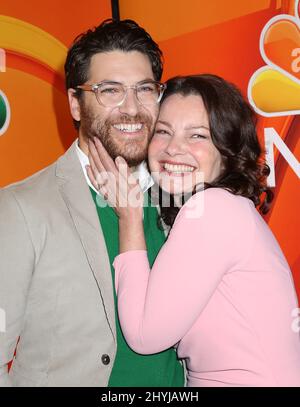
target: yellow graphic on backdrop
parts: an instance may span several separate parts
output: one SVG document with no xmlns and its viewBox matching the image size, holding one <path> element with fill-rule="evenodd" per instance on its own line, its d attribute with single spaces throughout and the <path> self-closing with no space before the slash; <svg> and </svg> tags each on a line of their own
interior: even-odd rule
<svg viewBox="0 0 300 407">
<path fill-rule="evenodd" d="M 67 51 L 67 47 L 50 34 L 35 26 L 24 21 L 14 18 L 8 16 L 0 15 L 0 47 L 8 51 L 12 51 L 25 56 L 32 58 L 49 67 L 54 71 L 63 76 L 63 66 Z"/>
<path fill-rule="evenodd" d="M 251 78 L 248 87 L 248 97 L 251 104 L 258 113 L 266 117 L 291 115 L 300 114 L 300 30 L 299 7 L 299 0 L 295 1 L 295 16 L 285 15 L 279 15 L 271 19 L 266 25 L 261 33 L 260 44 L 260 49 L 261 55 L 267 65 L 257 70 Z"/>
</svg>

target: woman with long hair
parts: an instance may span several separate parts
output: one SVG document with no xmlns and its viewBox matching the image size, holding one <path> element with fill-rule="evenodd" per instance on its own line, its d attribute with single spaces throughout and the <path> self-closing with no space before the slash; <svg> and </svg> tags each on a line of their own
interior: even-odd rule
<svg viewBox="0 0 300 407">
<path fill-rule="evenodd" d="M 97 139 L 90 147 L 90 162 L 89 175 L 94 185 L 109 202 L 113 202 L 119 218 L 120 253 L 114 260 L 119 317 L 124 335 L 129 345 L 138 353 L 152 354 L 176 345 L 178 357 L 187 361 L 187 386 L 300 386 L 300 346 L 299 333 L 292 329 L 293 311 L 298 305 L 291 272 L 277 241 L 256 208 L 266 213 L 272 199 L 272 193 L 265 184 L 269 170 L 263 159 L 255 128 L 254 113 L 235 86 L 214 75 L 195 75 L 170 79 L 167 83 L 153 137 L 149 145 L 148 161 L 152 176 L 164 196 L 169 195 L 171 204 L 166 206 L 161 198 L 160 216 L 164 224 L 170 227 L 169 234 L 150 271 L 143 229 L 143 197 L 137 181 L 132 180 L 131 171 L 122 157 L 112 160 Z M 116 178 L 107 177 L 108 172 Z M 135 190 L 135 200 L 131 199 Z"/>
</svg>

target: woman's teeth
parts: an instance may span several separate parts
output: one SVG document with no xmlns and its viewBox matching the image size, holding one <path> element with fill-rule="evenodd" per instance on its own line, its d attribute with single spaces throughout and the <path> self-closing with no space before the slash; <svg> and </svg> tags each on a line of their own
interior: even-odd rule
<svg viewBox="0 0 300 407">
<path fill-rule="evenodd" d="M 123 124 L 117 124 L 113 125 L 113 127 L 120 131 L 125 132 L 135 132 L 140 131 L 143 125 L 141 123 L 131 124 L 127 124 L 121 123 Z"/>
<path fill-rule="evenodd" d="M 193 172 L 195 168 L 191 166 L 185 165 L 175 165 L 167 163 L 165 163 L 164 165 L 163 163 L 163 168 L 169 172 L 177 173 L 192 172 Z"/>
</svg>

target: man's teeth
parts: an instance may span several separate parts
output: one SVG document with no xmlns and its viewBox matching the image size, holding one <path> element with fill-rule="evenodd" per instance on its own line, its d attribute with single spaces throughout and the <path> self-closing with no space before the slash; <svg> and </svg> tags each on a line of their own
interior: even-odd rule
<svg viewBox="0 0 300 407">
<path fill-rule="evenodd" d="M 166 162 L 163 166 L 165 170 L 169 171 L 167 172 L 181 173 L 186 172 L 190 172 L 194 171 L 194 167 L 193 167 L 186 165 L 174 165 L 167 163 Z"/>
<path fill-rule="evenodd" d="M 143 125 L 140 123 L 131 124 L 127 124 L 121 123 L 123 124 L 115 124 L 113 127 L 121 131 L 126 132 L 135 132 L 140 131 Z"/>
</svg>

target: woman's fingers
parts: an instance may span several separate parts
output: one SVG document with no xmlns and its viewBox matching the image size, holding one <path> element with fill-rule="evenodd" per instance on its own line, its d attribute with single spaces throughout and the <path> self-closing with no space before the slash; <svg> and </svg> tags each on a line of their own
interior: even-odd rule
<svg viewBox="0 0 300 407">
<path fill-rule="evenodd" d="M 133 175 L 125 159 L 120 156 L 115 159 L 115 161 L 110 157 L 100 141 L 95 138 L 95 143 L 89 140 L 89 155 L 90 167 L 88 167 L 88 175 L 93 185 L 104 197 L 108 197 L 107 199 L 112 206 L 116 208 L 117 214 L 122 208 L 133 207 L 140 206 L 140 195 L 143 196 L 142 190 L 140 190 L 139 183 L 137 177 Z M 129 202 L 128 199 L 132 194 L 133 203 Z"/>
<path fill-rule="evenodd" d="M 104 168 L 105 167 L 100 166 L 100 168 L 97 168 L 97 167 L 94 160 L 92 155 L 90 153 L 89 156 L 89 160 L 91 169 L 93 173 L 93 176 L 95 180 L 98 184 L 101 184 L 101 180 L 99 180 L 99 174 L 105 179 L 107 178 L 107 174 Z"/>
<path fill-rule="evenodd" d="M 103 179 L 103 176 L 99 173 L 98 172 L 97 179 L 95 178 L 94 173 L 90 165 L 88 165 L 86 166 L 87 174 L 92 184 L 98 192 L 100 192 L 102 196 L 103 196 L 105 200 L 108 200 L 109 196 L 109 193 L 107 187 L 106 189 L 106 184 L 107 180 Z"/>
<path fill-rule="evenodd" d="M 119 156 L 115 159 L 115 164 L 121 179 L 127 181 L 130 175 L 130 170 L 125 159 L 123 157 Z"/>
<path fill-rule="evenodd" d="M 90 140 L 88 141 L 89 149 L 89 155 L 90 163 L 93 162 L 93 170 L 95 170 L 95 169 L 99 172 L 107 171 L 106 170 L 106 169 L 101 161 L 97 150 L 94 143 Z"/>
<path fill-rule="evenodd" d="M 97 166 L 91 153 L 92 149 L 91 148 L 89 155 L 90 166 L 86 166 L 88 176 L 96 190 L 102 195 L 104 199 L 108 201 L 111 206 L 115 207 L 118 197 L 116 181 L 116 176 L 110 172 L 106 172 L 103 166 L 99 162 Z"/>
<path fill-rule="evenodd" d="M 97 173 L 99 172 L 95 165 L 95 163 L 92 156 L 89 151 L 88 160 L 89 158 L 89 165 L 90 169 L 92 172 L 94 178 L 96 179 Z"/>
<path fill-rule="evenodd" d="M 96 189 L 98 190 L 99 188 L 99 186 L 104 185 L 107 181 L 108 177 L 106 172 L 105 171 L 99 172 L 91 155 L 89 155 L 89 159 L 90 165 L 88 166 L 86 166 L 87 172 L 88 177 L 90 178 L 91 182 Z"/>
<path fill-rule="evenodd" d="M 94 156 L 94 149 L 93 152 L 93 157 L 95 161 L 95 162 L 97 166 L 98 161 L 99 161 L 106 171 L 115 174 L 117 173 L 116 168 L 114 161 L 107 152 L 103 145 L 99 139 L 94 137 L 94 146 L 98 154 L 98 158 Z"/>
<path fill-rule="evenodd" d="M 90 165 L 88 165 L 86 166 L 87 174 L 92 184 L 97 191 L 99 188 L 99 186 L 96 179 L 94 175 L 94 173 Z"/>
<path fill-rule="evenodd" d="M 127 164 L 126 160 L 122 157 L 117 157 L 115 161 L 118 170 L 120 175 L 118 184 L 119 190 L 119 207 L 140 207 L 143 203 L 143 193 L 140 187 L 137 173 L 131 173 L 130 169 Z"/>
</svg>

